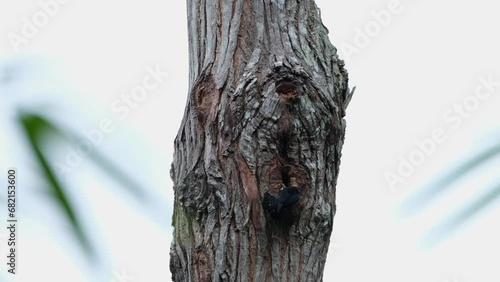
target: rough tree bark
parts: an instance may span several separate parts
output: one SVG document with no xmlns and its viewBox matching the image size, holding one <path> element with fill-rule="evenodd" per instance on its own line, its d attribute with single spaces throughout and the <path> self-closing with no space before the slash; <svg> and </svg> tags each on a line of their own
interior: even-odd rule
<svg viewBox="0 0 500 282">
<path fill-rule="evenodd" d="M 173 281 L 321 281 L 332 229 L 335 210 L 335 190 L 345 130 L 344 113 L 352 94 L 349 90 L 347 74 L 327 36 L 328 32 L 321 22 L 319 10 L 313 0 L 188 0 L 188 19 L 190 66 L 190 91 L 182 124 L 175 141 L 175 151 L 171 174 L 174 183 L 175 197 L 173 221 L 174 230 L 170 265 Z M 293 210 L 293 216 L 287 220 L 274 220 L 263 208 L 261 202 L 265 191 L 277 196 L 282 183 L 299 188 L 300 200 Z"/>
</svg>

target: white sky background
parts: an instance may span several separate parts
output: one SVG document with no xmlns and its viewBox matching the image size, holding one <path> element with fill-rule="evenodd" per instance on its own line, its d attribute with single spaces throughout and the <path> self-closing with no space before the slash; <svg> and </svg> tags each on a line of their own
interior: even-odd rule
<svg viewBox="0 0 500 282">
<path fill-rule="evenodd" d="M 0 77 L 6 66 L 17 73 L 16 80 L 7 85 L 0 85 L 1 108 L 0 167 L 17 166 L 20 177 L 19 273 L 16 280 L 6 275 L 4 265 L 0 276 L 1 281 L 152 281 L 169 281 L 168 258 L 169 253 L 172 189 L 169 172 L 173 151 L 173 142 L 181 121 L 187 93 L 188 66 L 185 1 L 87 1 L 71 0 L 66 4 L 16 53 L 8 38 L 10 32 L 21 34 L 24 16 L 29 19 L 42 10 L 38 1 L 1 1 L 0 9 Z M 453 190 L 413 218 L 398 218 L 397 207 L 417 190 L 470 155 L 498 142 L 500 135 L 500 85 L 456 129 L 442 115 L 472 95 L 480 82 L 479 77 L 492 76 L 494 81 L 500 81 L 500 51 L 498 6 L 492 1 L 400 1 L 397 11 L 379 32 L 368 36 L 368 44 L 362 46 L 355 40 L 358 29 L 363 30 L 374 21 L 374 13 L 387 8 L 391 1 L 336 1 L 318 0 L 324 23 L 329 28 L 331 40 L 338 49 L 349 44 L 359 50 L 346 62 L 351 86 L 358 86 L 347 113 L 347 132 L 337 190 L 338 211 L 324 281 L 451 282 L 482 281 L 499 281 L 500 231 L 496 226 L 500 218 L 498 202 L 466 224 L 447 240 L 432 248 L 423 248 L 420 243 L 426 232 L 466 203 L 500 182 L 494 168 L 500 167 L 498 157 L 453 186 Z M 115 132 L 105 135 L 99 149 L 116 160 L 156 198 L 149 208 L 143 208 L 87 159 L 63 180 L 74 189 L 71 193 L 104 260 L 99 267 L 88 265 L 69 233 L 65 222 L 43 192 L 45 188 L 12 120 L 14 109 L 21 106 L 37 108 L 83 134 L 98 127 L 103 118 L 114 120 Z M 405 159 L 419 148 L 413 142 L 428 138 L 440 127 L 447 137 L 413 174 L 391 189 L 383 175 L 388 171 L 396 172 L 402 155 Z M 111 110 L 112 103 L 139 84 L 147 74 L 146 67 L 157 67 L 170 74 L 124 120 Z M 0 231 L 2 257 L 5 252 L 5 231 Z M 347 53 L 340 51 L 341 57 L 346 59 Z M 66 154 L 60 153 L 58 159 L 63 160 Z M 128 274 L 130 279 L 123 279 L 122 273 Z M 3 206 L 0 217 L 6 216 Z"/>
</svg>

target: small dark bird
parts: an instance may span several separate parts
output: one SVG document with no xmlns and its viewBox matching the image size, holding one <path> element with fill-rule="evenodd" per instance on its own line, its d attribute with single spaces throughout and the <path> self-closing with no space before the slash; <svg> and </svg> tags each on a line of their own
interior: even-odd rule
<svg viewBox="0 0 500 282">
<path fill-rule="evenodd" d="M 282 218 L 286 214 L 290 214 L 292 208 L 299 200 L 299 193 L 297 188 L 293 187 L 287 187 L 283 185 L 279 192 L 279 196 L 275 197 L 267 192 L 264 194 L 263 205 L 265 209 L 267 209 L 270 214 L 273 218 Z"/>
</svg>

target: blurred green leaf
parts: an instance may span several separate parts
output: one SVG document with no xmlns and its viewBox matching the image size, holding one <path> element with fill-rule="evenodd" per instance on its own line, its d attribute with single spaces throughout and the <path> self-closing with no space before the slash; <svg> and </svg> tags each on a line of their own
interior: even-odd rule
<svg viewBox="0 0 500 282">
<path fill-rule="evenodd" d="M 473 201 L 464 208 L 449 217 L 445 220 L 434 227 L 426 236 L 424 240 L 427 245 L 432 245 L 442 240 L 453 233 L 461 226 L 478 214 L 480 212 L 493 203 L 500 195 L 500 184 L 498 186 L 490 190 L 486 193 L 480 197 Z"/>
<path fill-rule="evenodd" d="M 452 184 L 472 171 L 478 168 L 500 154 L 500 143 L 477 154 L 442 176 L 428 186 L 423 188 L 414 195 L 404 202 L 401 208 L 405 216 L 415 215 L 436 200 L 452 187 Z M 426 235 L 424 240 L 426 245 L 432 245 L 442 240 L 453 233 L 461 226 L 489 206 L 500 197 L 500 184 L 485 193 L 481 196 L 462 205 L 463 207 L 453 213 L 438 224 Z"/>
<path fill-rule="evenodd" d="M 410 216 L 415 214 L 423 209 L 428 205 L 435 201 L 447 191 L 451 188 L 453 183 L 464 176 L 471 171 L 482 165 L 497 155 L 500 155 L 500 144 L 499 144 L 479 153 L 470 159 L 463 162 L 462 164 L 446 173 L 428 186 L 421 189 L 414 195 L 404 202 L 401 209 L 405 215 Z"/>
<path fill-rule="evenodd" d="M 89 257 L 93 258 L 95 253 L 86 235 L 78 218 L 75 213 L 72 205 L 66 195 L 65 190 L 57 178 L 55 173 L 49 165 L 47 159 L 41 146 L 43 140 L 53 134 L 59 134 L 58 130 L 50 124 L 47 120 L 40 116 L 27 113 L 20 113 L 18 120 L 27 137 L 27 140 L 44 175 L 59 206 L 70 223 L 73 231 L 81 246 Z"/>
<path fill-rule="evenodd" d="M 71 225 L 75 236 L 89 258 L 95 258 L 95 253 L 87 236 L 86 236 L 81 223 L 75 213 L 74 209 L 65 192 L 68 188 L 63 186 L 57 177 L 55 172 L 49 164 L 47 156 L 42 145 L 44 140 L 47 140 L 52 137 L 57 137 L 76 147 L 83 138 L 67 129 L 63 130 L 58 127 L 42 116 L 28 111 L 21 111 L 18 115 L 18 121 L 26 136 L 27 140 L 44 175 L 59 206 L 63 211 L 65 216 Z M 93 148 L 88 156 L 109 175 L 123 187 L 127 188 L 128 192 L 132 194 L 137 200 L 145 200 L 145 196 L 143 191 L 137 183 L 96 148 Z"/>
<path fill-rule="evenodd" d="M 101 167 L 103 171 L 104 171 L 123 187 L 138 200 L 144 201 L 146 197 L 145 196 L 144 191 L 138 183 L 130 177 L 110 160 L 97 148 L 94 147 L 90 153 L 89 152 L 89 156 L 94 162 L 94 163 Z M 64 135 L 68 142 L 72 143 L 76 147 L 80 141 L 84 139 L 76 134 L 72 133 L 71 134 L 69 130 L 65 130 Z"/>
</svg>

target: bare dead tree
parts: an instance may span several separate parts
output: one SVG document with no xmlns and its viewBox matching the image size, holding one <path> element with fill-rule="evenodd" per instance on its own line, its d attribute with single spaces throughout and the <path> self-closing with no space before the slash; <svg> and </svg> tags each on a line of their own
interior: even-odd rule
<svg viewBox="0 0 500 282">
<path fill-rule="evenodd" d="M 175 142 L 175 151 L 171 174 L 174 183 L 175 197 L 173 221 L 174 229 L 170 267 L 174 281 L 321 281 L 335 215 L 335 191 L 345 130 L 345 110 L 353 93 L 348 89 L 348 76 L 343 63 L 328 38 L 328 31 L 321 21 L 320 12 L 313 0 L 188 0 L 188 19 L 190 66 L 190 91 L 183 120 Z M 277 197 L 282 184 L 299 189 L 300 201 L 281 219 L 273 218 L 261 204 L 265 192 Z"/>
</svg>

